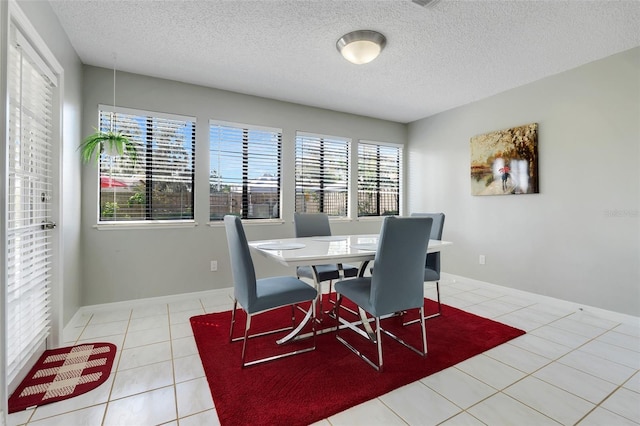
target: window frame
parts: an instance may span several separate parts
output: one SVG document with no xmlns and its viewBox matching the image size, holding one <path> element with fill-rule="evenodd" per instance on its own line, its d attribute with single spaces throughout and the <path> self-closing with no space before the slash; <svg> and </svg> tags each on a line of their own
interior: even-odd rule
<svg viewBox="0 0 640 426">
<path fill-rule="evenodd" d="M 215 170 L 218 174 L 222 171 L 214 168 L 212 162 L 212 133 L 215 127 L 223 127 L 242 131 L 242 137 L 243 150 L 241 155 L 242 167 L 241 181 L 238 186 L 242 185 L 242 195 L 239 215 L 231 211 L 227 214 L 236 214 L 244 221 L 248 221 L 252 223 L 277 222 L 283 222 L 283 180 L 282 176 L 283 156 L 283 129 L 281 128 L 220 120 L 210 118 L 208 131 L 209 145 L 209 170 L 208 181 L 209 189 L 208 193 L 209 201 L 209 224 L 214 225 L 222 223 L 224 215 L 217 217 L 212 217 L 211 193 L 211 173 Z M 250 136 L 252 131 L 256 132 L 271 133 L 271 139 L 277 143 L 277 152 L 275 156 L 275 169 L 276 199 L 274 206 L 269 198 L 269 208 L 268 217 L 255 217 L 249 213 L 256 207 L 250 200 L 252 194 L 250 190 L 251 181 L 259 178 L 251 177 L 250 163 L 252 159 L 250 150 L 252 143 Z M 262 140 L 256 140 L 252 144 L 265 142 Z M 231 196 L 231 204 L 233 201 L 233 196 Z M 232 187 L 232 182 L 227 185 Z M 277 211 L 277 215 L 272 214 Z"/>
<path fill-rule="evenodd" d="M 327 213 L 331 219 L 347 219 L 351 218 L 350 207 L 352 201 L 351 186 L 352 167 L 351 166 L 352 138 L 341 136 L 320 134 L 302 131 L 297 131 L 295 136 L 294 145 L 294 212 L 299 213 L 303 213 L 307 212 L 314 213 Z M 298 152 L 300 144 L 300 140 L 306 138 L 310 141 L 317 140 L 322 146 L 318 148 L 319 154 L 322 159 L 320 165 L 318 166 L 320 170 L 327 169 L 324 158 L 324 149 L 325 141 L 334 144 L 339 143 L 344 144 L 344 167 L 337 171 L 344 174 L 344 188 L 340 191 L 333 192 L 344 192 L 345 196 L 344 205 L 336 206 L 340 210 L 344 210 L 344 214 L 332 214 L 327 211 L 327 203 L 325 202 L 327 195 L 333 191 L 326 191 L 324 185 L 328 181 L 331 185 L 332 179 L 327 178 L 323 171 L 317 178 L 319 181 L 318 185 L 319 189 L 315 191 L 318 196 L 318 209 L 306 210 L 306 200 L 304 212 L 298 210 L 299 187 L 303 188 L 302 193 L 304 198 L 306 198 L 304 188 L 308 186 L 312 186 L 312 183 L 300 183 L 299 176 L 299 168 L 304 166 L 301 163 L 304 157 L 300 157 Z M 311 164 L 312 169 L 315 165 Z"/>
<path fill-rule="evenodd" d="M 103 104 L 98 104 L 98 129 L 101 129 L 102 113 L 112 114 L 111 113 L 131 115 L 141 119 L 145 119 L 146 125 L 145 129 L 149 129 L 149 123 L 157 119 L 175 121 L 183 121 L 191 126 L 190 147 L 188 151 L 190 158 L 188 165 L 190 167 L 191 185 L 190 196 L 191 218 L 156 218 L 149 210 L 151 203 L 145 202 L 145 219 L 123 220 L 104 220 L 101 211 L 101 184 L 104 156 L 100 156 L 98 167 L 97 214 L 97 229 L 113 229 L 138 227 L 142 229 L 161 227 L 195 226 L 196 194 L 196 159 L 197 121 L 196 117 L 171 113 L 167 113 Z M 138 161 L 147 159 L 147 148 L 152 145 L 155 138 L 153 130 L 145 138 L 141 138 L 140 146 L 144 147 L 144 151 L 138 154 Z M 146 165 L 144 170 L 145 182 L 151 181 L 151 185 L 145 185 L 145 197 L 149 197 L 153 190 L 152 188 L 154 181 L 153 176 L 148 178 L 149 174 L 155 169 Z M 183 144 L 189 139 L 187 135 Z"/>
</svg>

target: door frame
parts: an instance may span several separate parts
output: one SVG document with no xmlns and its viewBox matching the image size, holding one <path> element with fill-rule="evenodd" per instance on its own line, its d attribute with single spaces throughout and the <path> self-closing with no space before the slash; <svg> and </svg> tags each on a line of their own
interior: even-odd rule
<svg viewBox="0 0 640 426">
<path fill-rule="evenodd" d="M 8 424 L 7 416 L 8 406 L 8 387 L 6 381 L 6 307 L 7 291 L 6 287 L 7 275 L 6 261 L 7 243 L 6 238 L 7 224 L 6 211 L 7 207 L 6 194 L 8 188 L 7 169 L 8 157 L 6 153 L 6 142 L 8 138 L 8 93 L 7 86 L 8 60 L 9 11 L 8 2 L 0 1 L 0 131 L 0 176 L 2 176 L 0 188 L 0 199 L 2 203 L 0 209 L 0 310 L 0 426 Z"/>
<path fill-rule="evenodd" d="M 0 377 L 3 385 L 0 389 L 1 405 L 0 411 L 6 414 L 10 386 L 15 387 L 16 384 L 8 384 L 6 378 L 6 341 L 7 335 L 6 300 L 7 222 L 8 156 L 6 151 L 9 123 L 7 76 L 8 51 L 10 24 L 15 24 L 31 44 L 58 79 L 58 84 L 54 91 L 53 105 L 52 154 L 51 163 L 53 168 L 51 178 L 52 182 L 51 219 L 59 225 L 51 233 L 52 260 L 51 273 L 51 330 L 45 345 L 50 348 L 60 346 L 63 341 L 63 325 L 62 248 L 63 213 L 61 208 L 62 168 L 61 160 L 62 156 L 64 71 L 61 65 L 40 35 L 15 0 L 2 1 L 0 13 L 3 25 L 0 37 L 0 56 L 2 67 L 0 87 L 2 102 L 0 106 L 0 119 L 2 131 L 2 141 L 0 148 L 0 172 L 4 184 L 0 190 L 3 202 L 0 208 L 0 218 L 2 222 L 2 232 L 0 244 L 0 266 L 2 266 L 2 289 L 0 297 L 1 328 L 2 348 L 0 352 Z M 4 419 L 0 418 L 0 426 Z"/>
</svg>

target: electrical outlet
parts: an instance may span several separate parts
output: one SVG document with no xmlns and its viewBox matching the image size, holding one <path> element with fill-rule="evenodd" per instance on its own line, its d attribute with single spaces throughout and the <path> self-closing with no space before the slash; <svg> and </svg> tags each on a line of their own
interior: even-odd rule
<svg viewBox="0 0 640 426">
<path fill-rule="evenodd" d="M 479 255 L 479 263 L 480 265 L 484 265 L 486 261 L 485 255 Z"/>
<path fill-rule="evenodd" d="M 210 263 L 210 270 L 213 272 L 217 271 L 218 267 L 218 265 L 217 260 L 212 260 Z"/>
</svg>

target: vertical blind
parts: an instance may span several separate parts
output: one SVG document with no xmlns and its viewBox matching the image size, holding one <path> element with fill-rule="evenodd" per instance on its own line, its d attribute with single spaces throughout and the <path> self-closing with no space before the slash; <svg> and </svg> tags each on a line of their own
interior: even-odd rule
<svg viewBox="0 0 640 426">
<path fill-rule="evenodd" d="M 210 198 L 210 220 L 221 220 L 225 214 L 233 214 L 245 219 L 267 219 L 280 218 L 281 177 L 282 129 L 268 128 L 239 124 L 210 121 L 210 167 L 209 176 Z"/>
<path fill-rule="evenodd" d="M 42 229 L 42 222 L 50 220 L 52 185 L 53 99 L 56 82 L 51 72 L 16 27 L 12 25 L 8 59 L 9 116 L 7 224 L 7 374 L 9 382 L 13 380 L 50 333 L 50 296 L 52 249 L 51 232 Z"/>
<path fill-rule="evenodd" d="M 370 216 L 399 215 L 401 174 L 402 170 L 402 146 L 396 145 L 361 141 L 358 145 L 358 216 Z"/>
<path fill-rule="evenodd" d="M 194 219 L 193 203 L 194 197 L 195 118 L 120 108 L 116 108 L 100 105 L 100 131 L 118 131 L 127 136 L 135 145 L 137 158 L 135 162 L 126 156 L 112 156 L 106 151 L 100 156 L 100 221 L 190 220 Z"/>
<path fill-rule="evenodd" d="M 296 136 L 295 153 L 295 211 L 313 213 L 322 212 L 332 216 L 347 216 L 348 210 L 348 180 L 349 148 L 350 140 L 345 138 L 316 135 L 298 132 Z"/>
</svg>

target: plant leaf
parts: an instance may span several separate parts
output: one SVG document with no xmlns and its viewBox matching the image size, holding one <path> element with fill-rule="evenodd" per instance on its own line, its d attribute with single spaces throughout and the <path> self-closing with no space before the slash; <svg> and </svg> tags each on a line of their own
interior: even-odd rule
<svg viewBox="0 0 640 426">
<path fill-rule="evenodd" d="M 101 154 L 105 148 L 112 152 L 116 151 L 118 156 L 127 155 L 135 165 L 137 158 L 137 151 L 134 142 L 120 132 L 109 131 L 105 132 L 99 131 L 94 128 L 96 132 L 86 137 L 78 148 L 81 152 L 81 157 L 84 162 L 88 163 L 94 160 L 96 164 L 99 163 L 99 159 Z"/>
</svg>

